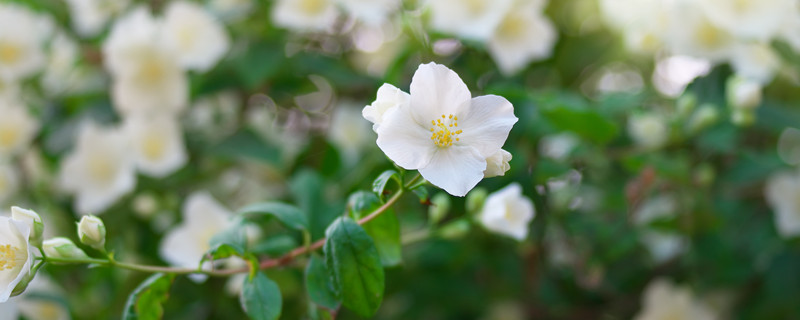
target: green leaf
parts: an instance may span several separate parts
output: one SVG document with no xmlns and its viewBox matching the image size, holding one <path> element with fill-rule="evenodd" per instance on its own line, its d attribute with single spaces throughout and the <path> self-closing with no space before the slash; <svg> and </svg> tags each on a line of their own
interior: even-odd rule
<svg viewBox="0 0 800 320">
<path fill-rule="evenodd" d="M 306 287 L 311 301 L 318 305 L 322 306 L 329 309 L 335 309 L 339 306 L 340 302 L 336 297 L 333 286 L 332 280 L 323 260 L 315 255 L 312 256 L 307 265 L 305 272 Z"/>
<path fill-rule="evenodd" d="M 246 247 L 247 243 L 245 225 L 244 221 L 236 221 L 231 226 L 219 233 L 214 235 L 209 241 L 209 245 L 212 249 L 210 252 L 216 249 L 229 250 L 228 248 L 224 248 L 220 245 L 227 245 L 231 249 L 241 254 L 242 253 L 246 252 Z"/>
<path fill-rule="evenodd" d="M 142 283 L 132 292 L 127 301 L 123 314 L 122 319 L 127 320 L 147 320 L 162 319 L 163 315 L 163 310 L 162 303 L 167 300 L 169 290 L 174 279 L 174 274 L 167 275 L 159 273 L 151 276 Z"/>
<path fill-rule="evenodd" d="M 302 169 L 292 177 L 289 183 L 290 192 L 298 205 L 307 216 L 309 223 L 312 239 L 319 239 L 324 237 L 326 228 L 340 215 L 344 208 L 344 205 L 340 199 L 333 199 L 326 197 L 324 192 L 325 186 L 325 182 L 321 176 L 316 171 L 309 169 Z"/>
<path fill-rule="evenodd" d="M 387 170 L 382 173 L 375 179 L 373 183 L 372 189 L 380 198 L 383 195 L 385 188 L 389 181 L 389 180 L 394 179 L 399 184 L 403 184 L 399 177 L 398 173 L 394 170 Z"/>
<path fill-rule="evenodd" d="M 277 72 L 283 64 L 285 56 L 281 46 L 275 43 L 263 42 L 258 42 L 249 46 L 243 55 L 234 60 L 234 66 L 244 84 L 250 89 L 254 89 L 267 80 Z"/>
<path fill-rule="evenodd" d="M 245 312 L 251 319 L 258 320 L 270 320 L 279 318 L 282 311 L 282 298 L 280 289 L 276 283 L 270 279 L 262 272 L 258 272 L 252 280 L 246 278 L 240 296 L 240 302 Z"/>
<path fill-rule="evenodd" d="M 344 306 L 363 317 L 373 316 L 377 311 L 382 301 L 384 292 L 384 273 L 378 252 L 371 238 L 356 222 L 349 218 L 343 217 L 333 222 L 326 232 L 327 238 L 324 248 L 326 263 L 327 267 L 333 278 L 334 286 L 337 290 L 337 295 L 341 300 Z"/>
<path fill-rule="evenodd" d="M 248 158 L 279 166 L 281 165 L 281 149 L 266 142 L 250 130 L 245 130 L 240 131 L 224 140 L 218 144 L 211 147 L 210 153 L 218 157 L 227 159 Z"/>
<path fill-rule="evenodd" d="M 554 126 L 560 129 L 573 132 L 585 139 L 600 144 L 604 144 L 609 142 L 618 135 L 619 129 L 615 123 L 603 116 L 595 110 L 579 108 L 569 107 L 562 105 L 556 105 L 558 106 L 546 108 L 541 111 L 543 116 L 549 120 Z"/>
<path fill-rule="evenodd" d="M 308 230 L 309 228 L 309 223 L 307 218 L 303 211 L 292 205 L 279 202 L 264 202 L 250 205 L 238 211 L 240 215 L 246 215 L 250 216 L 255 215 L 265 215 L 274 217 L 286 226 L 299 231 Z"/>
<path fill-rule="evenodd" d="M 430 198 L 428 189 L 423 185 L 421 185 L 411 190 L 419 199 L 421 204 L 430 204 Z"/>
<path fill-rule="evenodd" d="M 211 248 L 207 253 L 201 260 L 201 264 L 206 261 L 211 260 L 211 261 L 215 260 L 228 258 L 234 256 L 242 256 L 245 254 L 242 248 L 227 244 L 221 243 Z"/>
<path fill-rule="evenodd" d="M 402 261 L 402 250 L 399 221 L 394 213 L 391 209 L 386 209 L 388 210 L 362 226 L 367 233 L 373 240 L 380 256 L 381 262 L 384 266 L 394 266 L 399 265 Z M 381 202 L 376 195 L 366 191 L 360 191 L 351 195 L 348 202 L 349 212 L 354 219 L 362 219 L 381 206 Z"/>
</svg>

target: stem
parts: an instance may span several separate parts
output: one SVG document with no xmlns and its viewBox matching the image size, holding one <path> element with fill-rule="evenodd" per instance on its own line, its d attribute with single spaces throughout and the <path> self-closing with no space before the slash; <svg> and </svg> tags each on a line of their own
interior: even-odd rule
<svg viewBox="0 0 800 320">
<path fill-rule="evenodd" d="M 114 260 L 110 255 L 107 259 L 85 258 L 75 258 L 77 259 L 65 258 L 44 257 L 36 259 L 51 263 L 74 264 L 93 264 L 106 267 L 117 267 L 130 270 L 153 273 L 192 274 L 203 274 L 211 276 L 228 276 L 241 273 L 248 273 L 251 269 L 247 267 L 233 269 L 215 270 L 204 270 L 200 269 L 167 267 L 127 263 Z M 262 261 L 259 265 L 260 270 L 287 265 L 297 257 L 317 250 L 324 246 L 326 238 L 323 238 L 309 245 L 304 245 L 293 250 L 281 257 Z M 402 187 L 380 207 L 376 209 L 368 215 L 357 221 L 360 226 L 376 218 L 392 206 L 405 192 L 411 186 L 415 187 L 420 184 L 415 184 L 420 177 L 419 174 Z"/>
</svg>

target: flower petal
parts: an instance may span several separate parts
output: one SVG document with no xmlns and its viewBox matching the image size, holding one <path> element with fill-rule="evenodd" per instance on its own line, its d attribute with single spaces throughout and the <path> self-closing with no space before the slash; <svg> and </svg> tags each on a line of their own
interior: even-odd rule
<svg viewBox="0 0 800 320">
<path fill-rule="evenodd" d="M 509 101 L 502 97 L 494 95 L 487 95 L 473 98 L 459 114 L 458 127 L 464 131 L 460 135 L 460 145 L 466 145 L 474 147 L 479 151 L 484 158 L 490 157 L 497 152 L 504 144 L 512 127 L 519 119 L 513 115 L 513 107 Z"/>
<path fill-rule="evenodd" d="M 412 79 L 410 86 L 410 92 L 411 96 L 410 101 L 412 115 L 415 121 L 421 125 L 427 126 L 431 120 L 437 119 L 442 115 L 455 114 L 459 107 L 470 100 L 471 95 L 466 85 L 455 72 L 444 66 L 434 63 L 427 63 L 419 66 Z"/>
<path fill-rule="evenodd" d="M 402 106 L 388 110 L 384 115 L 383 122 L 377 129 L 377 144 L 382 151 L 393 161 L 401 167 L 409 170 L 418 169 L 427 165 L 437 148 L 435 144 L 431 141 L 429 129 L 421 126 L 412 119 L 408 106 Z"/>
<path fill-rule="evenodd" d="M 419 169 L 420 174 L 428 181 L 455 196 L 464 196 L 483 179 L 483 172 L 486 168 L 486 163 L 485 158 L 474 148 L 466 146 L 450 146 L 452 147 L 438 149 L 433 155 L 428 165 Z"/>
</svg>

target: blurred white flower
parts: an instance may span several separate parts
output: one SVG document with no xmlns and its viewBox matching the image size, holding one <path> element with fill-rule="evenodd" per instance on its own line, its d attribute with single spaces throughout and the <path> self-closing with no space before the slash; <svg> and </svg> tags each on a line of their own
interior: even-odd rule
<svg viewBox="0 0 800 320">
<path fill-rule="evenodd" d="M 677 97 L 684 92 L 686 86 L 696 78 L 708 74 L 712 66 L 711 61 L 703 58 L 698 58 L 682 55 L 675 55 L 657 61 L 655 73 L 653 73 L 652 80 L 654 87 L 662 94 L 673 97 Z"/>
<path fill-rule="evenodd" d="M 161 243 L 159 250 L 160 256 L 171 265 L 186 268 L 198 268 L 204 255 L 210 249 L 210 241 L 212 237 L 230 226 L 232 221 L 233 214 L 214 199 L 209 193 L 202 191 L 191 194 L 185 202 L 182 211 L 183 221 L 167 233 Z M 201 275 L 193 275 L 192 279 L 196 281 L 202 281 L 206 278 Z M 210 267 L 210 263 L 204 263 L 203 268 Z"/>
<path fill-rule="evenodd" d="M 661 195 L 645 200 L 634 214 L 634 223 L 643 228 L 640 241 L 649 251 L 655 262 L 660 263 L 668 260 L 682 253 L 685 249 L 685 238 L 677 233 L 648 228 L 647 225 L 660 219 L 670 219 L 676 216 L 677 204 L 675 198 L 671 195 Z"/>
<path fill-rule="evenodd" d="M 64 292 L 48 277 L 41 273 L 37 273 L 36 277 L 31 281 L 25 292 L 15 299 L 20 314 L 30 320 L 69 320 L 70 316 L 68 308 L 63 302 L 58 299 L 64 299 Z M 12 317 L 11 319 L 17 319 Z"/>
<path fill-rule="evenodd" d="M 639 146 L 645 149 L 656 149 L 661 147 L 668 141 L 669 135 L 669 129 L 663 117 L 654 113 L 647 113 L 645 114 L 633 115 L 628 118 L 628 132 L 633 141 Z"/>
<path fill-rule="evenodd" d="M 88 69 L 82 68 L 77 65 L 80 57 L 80 49 L 77 43 L 62 32 L 58 32 L 51 41 L 50 46 L 50 54 L 47 65 L 40 79 L 42 87 L 48 95 L 55 96 L 66 93 L 71 93 L 82 90 L 90 89 L 95 84 Z"/>
<path fill-rule="evenodd" d="M 44 18 L 23 7 L 9 3 L 0 3 L 0 77 L 8 81 L 22 80 L 32 75 L 43 68 L 46 60 L 43 48 L 44 42 L 49 35 L 51 24 Z"/>
<path fill-rule="evenodd" d="M 130 4 L 130 0 L 66 0 L 69 7 L 70 16 L 73 27 L 77 34 L 83 37 L 93 37 L 97 35 L 101 32 L 112 17 L 122 12 Z"/>
<path fill-rule="evenodd" d="M 795 52 L 800 52 L 800 32 L 796 32 L 800 29 L 800 3 L 795 2 L 794 8 L 792 10 L 789 17 L 783 21 L 781 27 L 778 32 L 778 37 L 786 42 L 793 48 Z"/>
<path fill-rule="evenodd" d="M 338 11 L 333 0 L 277 0 L 272 9 L 272 21 L 277 26 L 303 32 L 310 31 L 326 31 L 332 28 L 338 17 Z"/>
<path fill-rule="evenodd" d="M 786 238 L 794 237 L 800 234 L 800 171 L 784 171 L 772 175 L 767 181 L 765 188 L 765 198 L 774 211 L 774 217 L 776 228 L 779 234 Z"/>
<path fill-rule="evenodd" d="M 202 134 L 207 139 L 214 141 L 225 137 L 233 133 L 238 129 L 237 125 L 240 112 L 242 108 L 241 98 L 235 91 L 224 91 L 208 96 L 204 96 L 196 100 L 190 108 L 187 114 L 182 120 L 188 132 Z"/>
<path fill-rule="evenodd" d="M 795 9 L 795 0 L 700 0 L 696 2 L 713 23 L 739 37 L 749 39 L 769 40 L 777 33 L 786 19 L 790 18 Z"/>
<path fill-rule="evenodd" d="M 780 135 L 778 142 L 778 156 L 786 163 L 792 165 L 800 165 L 800 130 L 793 128 L 785 128 Z M 2 194 L 1 190 L 0 194 Z"/>
<path fill-rule="evenodd" d="M 217 16 L 224 21 L 232 22 L 241 20 L 243 18 L 250 12 L 254 4 L 252 0 L 210 0 L 207 4 L 210 10 Z"/>
<path fill-rule="evenodd" d="M 0 162 L 0 205 L 4 204 L 4 201 L 10 198 L 17 190 L 19 181 L 17 174 L 15 170 L 11 165 Z"/>
<path fill-rule="evenodd" d="M 484 178 L 499 176 L 503 176 L 511 168 L 509 163 L 512 158 L 512 154 L 505 150 L 501 149 L 500 150 L 486 159 L 487 167 L 484 171 Z"/>
<path fill-rule="evenodd" d="M 442 65 L 430 63 L 420 65 L 413 77 L 410 87 L 410 102 L 388 110 L 383 117 L 383 121 L 377 129 L 377 144 L 385 154 L 399 166 L 411 170 L 418 170 L 425 179 L 453 195 L 463 196 L 483 179 L 487 164 L 486 159 L 499 151 L 507 138 L 512 127 L 518 120 L 513 113 L 513 106 L 503 97 L 489 95 L 472 98 L 468 88 L 455 72 Z"/>
<path fill-rule="evenodd" d="M 333 113 L 328 131 L 329 140 L 335 145 L 342 154 L 345 161 L 350 164 L 354 164 L 358 162 L 362 150 L 367 146 L 375 139 L 374 134 L 367 123 L 363 121 L 361 110 L 345 104 L 340 104 Z"/>
<path fill-rule="evenodd" d="M 160 29 L 160 25 L 145 8 L 139 7 L 116 21 L 103 47 L 104 60 L 106 67 L 113 75 L 112 96 L 115 106 L 122 114 L 161 114 L 166 113 L 175 114 L 185 108 L 188 102 L 188 79 L 181 68 L 176 53 L 164 46 L 163 35 Z"/>
<path fill-rule="evenodd" d="M 747 78 L 762 84 L 767 84 L 772 81 L 776 73 L 780 67 L 781 61 L 779 56 L 771 47 L 768 43 L 750 43 L 748 44 L 742 44 L 734 46 L 731 53 L 730 62 L 736 74 L 742 77 Z"/>
<path fill-rule="evenodd" d="M 565 160 L 574 149 L 578 146 L 580 141 L 576 135 L 569 132 L 565 132 L 542 137 L 539 143 L 539 152 L 542 156 L 551 158 L 557 160 Z"/>
<path fill-rule="evenodd" d="M 719 62 L 727 59 L 734 46 L 737 42 L 735 37 L 727 30 L 720 27 L 712 22 L 703 11 L 697 10 L 695 2 L 681 2 L 681 6 L 676 9 L 676 13 L 680 15 L 680 19 L 671 26 L 672 30 L 669 33 L 668 38 L 669 47 L 673 53 L 681 55 L 688 55 L 697 58 L 709 59 L 713 62 Z"/>
<path fill-rule="evenodd" d="M 136 181 L 134 160 L 130 150 L 130 142 L 122 130 L 115 128 L 102 128 L 91 122 L 87 121 L 82 123 L 78 133 L 76 145 L 72 151 L 62 159 L 59 175 L 60 185 L 62 189 L 75 195 L 74 209 L 79 214 L 101 214 L 121 197 L 134 189 Z"/>
<path fill-rule="evenodd" d="M 557 33 L 551 21 L 541 12 L 540 6 L 536 1 L 522 0 L 517 0 L 515 4 L 508 12 L 495 30 L 488 43 L 488 50 L 504 75 L 513 75 L 526 67 L 529 62 L 549 57 L 552 53 L 553 47 L 557 38 Z"/>
<path fill-rule="evenodd" d="M 15 220 L 5 216 L 0 216 L 0 303 L 6 302 L 17 285 L 30 271 L 33 264 L 34 255 L 33 248 L 29 243 L 30 228 L 22 221 Z"/>
<path fill-rule="evenodd" d="M 385 22 L 388 18 L 389 14 L 398 9 L 401 5 L 401 0 L 336 0 L 341 7 L 352 17 L 369 25 L 377 26 Z"/>
<path fill-rule="evenodd" d="M 725 90 L 726 96 L 726 101 L 729 107 L 735 110 L 752 110 L 760 105 L 762 97 L 762 86 L 758 82 L 752 81 L 742 77 L 737 76 L 733 76 L 726 81 L 726 86 Z"/>
<path fill-rule="evenodd" d="M 149 176 L 160 178 L 164 177 L 183 167 L 188 159 L 183 140 L 183 134 L 177 119 L 171 116 L 130 116 L 125 118 L 123 128 L 131 143 L 131 151 L 137 167 L 141 172 Z"/>
<path fill-rule="evenodd" d="M 177 58 L 181 66 L 187 69 L 203 72 L 214 66 L 228 50 L 230 41 L 223 25 L 218 21 L 203 8 L 196 4 L 185 1 L 177 1 L 169 3 L 166 9 L 163 26 L 164 38 L 164 45 L 177 53 Z"/>
<path fill-rule="evenodd" d="M 490 39 L 495 30 L 513 4 L 514 0 L 434 0 L 427 2 L 430 8 L 432 28 L 441 32 L 455 35 L 465 39 L 484 41 Z"/>
<path fill-rule="evenodd" d="M 487 198 L 478 217 L 482 225 L 489 231 L 508 236 L 520 241 L 524 240 L 527 236 L 530 222 L 535 216 L 535 209 L 531 200 L 522 194 L 522 189 L 520 185 L 516 183 L 512 183 L 504 188 L 490 194 Z"/>
<path fill-rule="evenodd" d="M 18 154 L 28 147 L 39 127 L 38 119 L 30 115 L 26 107 L 13 101 L 10 101 L 6 104 L 0 103 L 0 114 L 3 114 L 0 118 L 0 157 Z"/>
<path fill-rule="evenodd" d="M 717 316 L 712 308 L 703 301 L 697 298 L 688 288 L 678 287 L 664 279 L 656 279 L 651 282 L 645 290 L 642 299 L 643 309 L 633 318 L 636 320 L 712 320 L 717 319 Z"/>
<path fill-rule="evenodd" d="M 666 44 L 668 35 L 672 29 L 669 24 L 673 23 L 674 13 L 674 1 L 664 0 L 649 1 L 635 0 L 600 0 L 599 5 L 606 23 L 622 33 L 627 48 L 633 52 L 654 54 Z"/>
<path fill-rule="evenodd" d="M 384 121 L 383 117 L 386 112 L 391 109 L 403 105 L 408 105 L 410 102 L 410 95 L 388 83 L 385 83 L 378 89 L 376 99 L 372 104 L 365 107 L 362 111 L 362 116 L 367 120 L 373 123 L 373 131 L 377 132 L 378 127 Z"/>
</svg>

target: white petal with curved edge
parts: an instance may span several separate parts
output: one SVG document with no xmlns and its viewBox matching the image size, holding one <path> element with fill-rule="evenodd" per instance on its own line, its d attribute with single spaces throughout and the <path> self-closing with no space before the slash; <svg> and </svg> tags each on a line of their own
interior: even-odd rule
<svg viewBox="0 0 800 320">
<path fill-rule="evenodd" d="M 453 146 L 439 149 L 434 154 L 429 164 L 423 168 L 419 169 L 420 175 L 433 184 L 443 189 L 452 195 L 463 197 L 483 179 L 483 172 L 486 168 L 486 164 L 485 157 L 481 156 L 477 149 L 467 146 Z"/>
<path fill-rule="evenodd" d="M 503 97 L 492 95 L 486 95 L 478 97 L 472 99 L 468 107 L 459 114 L 458 128 L 464 130 L 460 135 L 460 143 L 457 145 L 466 145 L 474 147 L 479 151 L 484 158 L 490 157 L 500 149 L 505 142 L 512 127 L 519 119 L 513 115 L 513 107 L 509 101 Z"/>
<path fill-rule="evenodd" d="M 437 119 L 442 115 L 455 114 L 460 106 L 470 101 L 471 94 L 467 86 L 454 71 L 444 66 L 432 62 L 420 65 L 413 77 L 410 86 L 410 98 L 411 112 L 412 116 L 416 122 L 428 128 L 431 120 Z"/>
<path fill-rule="evenodd" d="M 433 154 L 437 148 L 430 137 L 431 135 L 427 128 L 422 127 L 413 120 L 406 105 L 387 111 L 384 116 L 383 123 L 379 126 L 377 131 L 378 137 L 376 142 L 380 149 L 393 161 L 402 168 L 412 170 L 422 168 L 428 164 Z"/>
</svg>

